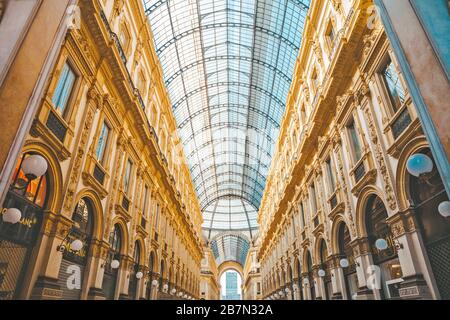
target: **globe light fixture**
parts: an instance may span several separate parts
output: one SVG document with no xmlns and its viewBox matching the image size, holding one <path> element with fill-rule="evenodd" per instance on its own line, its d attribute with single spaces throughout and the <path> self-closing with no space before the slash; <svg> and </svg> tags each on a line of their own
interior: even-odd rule
<svg viewBox="0 0 450 320">
<path fill-rule="evenodd" d="M 429 173 L 433 170 L 433 163 L 431 159 L 427 155 L 419 153 L 413 155 L 408 159 L 407 164 L 407 169 L 410 174 L 416 177 L 420 177 L 419 176 L 424 174 Z"/>
<path fill-rule="evenodd" d="M 156 279 L 152 281 L 152 285 L 153 287 L 157 287 L 159 284 L 158 279 L 157 281 Z"/>
<path fill-rule="evenodd" d="M 120 262 L 117 260 L 115 259 L 111 261 L 111 268 L 114 269 L 118 269 L 120 265 Z"/>
<path fill-rule="evenodd" d="M 174 287 L 171 291 L 171 293 L 173 296 L 176 292 L 176 290 Z"/>
<path fill-rule="evenodd" d="M 289 288 L 286 288 L 285 291 L 288 295 L 291 291 Z"/>
<path fill-rule="evenodd" d="M 280 290 L 279 292 L 279 296 L 282 297 L 284 296 L 284 294 L 283 290 Z"/>
<path fill-rule="evenodd" d="M 48 164 L 44 157 L 43 157 L 39 155 L 30 155 L 24 159 L 22 163 L 21 168 L 26 177 L 29 181 L 33 180 L 42 176 L 46 173 L 48 168 Z"/>
<path fill-rule="evenodd" d="M 136 278 L 139 280 L 143 278 L 143 273 L 140 271 L 136 273 Z"/>
<path fill-rule="evenodd" d="M 347 268 L 349 266 L 349 262 L 348 259 L 344 258 L 340 260 L 340 266 L 343 268 Z"/>
<path fill-rule="evenodd" d="M 12 224 L 16 224 L 21 221 L 22 215 L 22 214 L 20 210 L 16 208 L 9 208 L 3 213 L 2 217 L 4 222 Z"/>
<path fill-rule="evenodd" d="M 441 203 L 440 203 L 438 207 L 438 210 L 441 215 L 446 218 L 449 217 L 450 217 L 450 201 L 445 201 Z"/>
<path fill-rule="evenodd" d="M 81 240 L 77 239 L 75 239 L 70 245 L 70 249 L 75 252 L 79 252 L 83 247 L 83 242 Z"/>
<path fill-rule="evenodd" d="M 309 283 L 309 279 L 305 278 L 304 280 L 303 278 L 303 283 L 304 285 L 308 285 Z"/>
<path fill-rule="evenodd" d="M 318 272 L 318 276 L 321 277 L 325 277 L 326 273 L 325 270 L 321 269 L 319 269 Z"/>
<path fill-rule="evenodd" d="M 163 287 L 163 291 L 166 292 L 167 292 L 169 288 L 168 284 L 164 284 Z"/>
<path fill-rule="evenodd" d="M 386 240 L 382 238 L 378 239 L 377 239 L 375 243 L 375 247 L 379 250 L 386 250 L 388 248 L 388 244 Z"/>
</svg>

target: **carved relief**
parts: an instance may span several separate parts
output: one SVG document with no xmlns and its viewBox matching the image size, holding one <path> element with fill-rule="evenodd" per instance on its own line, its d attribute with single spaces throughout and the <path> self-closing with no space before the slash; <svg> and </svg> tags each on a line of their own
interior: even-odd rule
<svg viewBox="0 0 450 320">
<path fill-rule="evenodd" d="M 387 201 L 391 210 L 395 210 L 397 207 L 396 201 L 385 160 L 383 154 L 382 148 L 379 141 L 373 117 L 370 111 L 368 106 L 364 107 L 364 112 L 367 122 L 369 135 L 374 147 L 374 155 L 380 172 L 384 183 L 384 187 Z M 367 96 L 370 92 L 366 84 L 360 91 L 360 97 Z"/>
<path fill-rule="evenodd" d="M 83 159 L 86 152 L 86 146 L 88 141 L 89 135 L 92 125 L 96 108 L 98 104 L 98 99 L 99 95 L 94 88 L 90 88 L 88 92 L 87 112 L 84 124 L 82 129 L 80 141 L 73 161 L 73 165 L 69 180 L 68 186 L 67 190 L 65 194 L 64 205 L 63 207 L 66 212 L 70 212 L 72 209 L 76 188 L 82 168 Z"/>
<path fill-rule="evenodd" d="M 345 205 L 347 209 L 347 211 L 346 209 L 348 221 L 350 222 L 350 226 L 349 227 L 353 235 L 356 235 L 356 230 L 355 223 L 353 217 L 350 201 L 348 194 L 348 189 L 345 178 L 345 174 L 343 166 L 343 162 L 341 152 L 341 146 L 340 144 L 336 146 L 336 151 L 335 151 L 340 178 L 342 182 L 342 185 L 341 185 L 344 197 Z"/>
</svg>

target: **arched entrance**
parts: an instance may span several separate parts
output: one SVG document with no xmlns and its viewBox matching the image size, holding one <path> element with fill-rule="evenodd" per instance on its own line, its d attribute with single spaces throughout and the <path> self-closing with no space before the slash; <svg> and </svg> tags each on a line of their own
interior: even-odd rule
<svg viewBox="0 0 450 320">
<path fill-rule="evenodd" d="M 313 273 L 313 268 L 312 257 L 310 251 L 308 250 L 306 254 L 307 272 L 307 277 L 306 279 L 308 280 L 306 284 L 309 291 L 310 296 L 310 300 L 314 300 L 316 299 L 315 288 L 315 283 Z"/>
<path fill-rule="evenodd" d="M 325 240 L 323 239 L 322 238 L 320 245 L 320 267 L 325 273 L 324 275 L 320 275 L 323 279 L 325 297 L 323 297 L 327 300 L 331 300 L 332 290 L 331 269 L 328 260 L 328 252 Z"/>
<path fill-rule="evenodd" d="M 399 296 L 396 283 L 401 282 L 402 273 L 401 266 L 398 258 L 397 251 L 392 238 L 389 226 L 386 221 L 388 217 L 388 214 L 385 206 L 382 200 L 377 195 L 373 194 L 367 200 L 365 211 L 365 217 L 366 227 L 370 249 L 374 264 L 380 268 L 380 281 L 375 287 L 379 288 L 380 295 L 382 299 L 396 298 Z M 386 248 L 379 245 L 377 249 L 376 242 L 384 239 Z"/>
<path fill-rule="evenodd" d="M 346 294 L 348 300 L 351 300 L 357 292 L 358 286 L 356 268 L 355 260 L 353 254 L 353 250 L 351 246 L 351 237 L 347 225 L 342 221 L 339 226 L 338 237 L 339 255 L 342 263 L 346 258 L 347 266 L 340 264 L 343 270 L 345 290 Z"/>
<path fill-rule="evenodd" d="M 243 273 L 243 267 L 238 263 L 234 261 L 226 261 L 221 264 L 218 269 L 218 278 L 221 285 L 221 300 L 242 300 L 242 290 L 241 286 L 244 280 Z M 233 273 L 236 275 L 230 276 L 229 288 L 227 288 L 227 273 Z M 232 291 L 229 297 L 226 296 L 228 290 Z M 239 297 L 236 296 L 239 295 Z"/>
<path fill-rule="evenodd" d="M 450 300 L 450 269 L 447 262 L 450 261 L 450 217 L 444 218 L 438 211 L 439 204 L 448 200 L 447 194 L 444 187 L 442 180 L 434 164 L 432 172 L 423 177 L 417 178 L 407 174 L 409 181 L 405 181 L 409 187 L 409 194 L 420 229 L 423 240 L 434 277 L 441 299 Z M 423 148 L 419 152 L 427 155 L 434 162 L 433 156 L 428 148 Z"/>
<path fill-rule="evenodd" d="M 48 195 L 50 188 L 49 184 L 51 180 L 48 172 L 39 177 L 26 176 L 23 169 L 24 160 L 36 153 L 27 153 L 18 159 L 12 178 L 9 190 L 7 194 L 1 210 L 2 219 L 0 219 L 0 300 L 18 299 L 20 294 L 33 249 L 35 247 L 42 221 L 44 210 L 47 209 Z M 5 221 L 5 214 L 7 209 L 19 209 L 21 216 L 20 221 L 14 224 Z"/>
<path fill-rule="evenodd" d="M 113 231 L 110 235 L 109 241 L 110 249 L 106 262 L 105 262 L 103 283 L 102 288 L 104 293 L 107 300 L 114 300 L 118 276 L 121 257 L 120 256 L 122 245 L 122 232 L 119 224 L 115 224 Z M 119 262 L 119 265 L 116 263 Z"/>
<path fill-rule="evenodd" d="M 141 266 L 140 268 L 141 252 L 141 246 L 139 241 L 136 241 L 135 244 L 134 249 L 133 260 L 133 264 L 129 277 L 130 277 L 128 293 L 130 299 L 134 300 L 139 298 L 138 295 L 138 286 L 139 280 L 137 277 L 138 272 L 140 272 Z"/>
<path fill-rule="evenodd" d="M 86 198 L 81 198 L 77 204 L 72 215 L 72 219 L 74 223 L 72 228 L 63 245 L 64 246 L 63 257 L 60 268 L 58 278 L 58 283 L 62 291 L 63 296 L 61 297 L 65 300 L 77 300 L 81 298 L 82 290 L 82 282 L 84 277 L 90 245 L 92 238 L 94 226 L 94 208 L 90 199 Z M 76 239 L 83 241 L 83 248 L 79 251 L 75 251 L 71 250 L 70 245 Z"/>
<path fill-rule="evenodd" d="M 149 269 L 148 280 L 146 288 L 146 298 L 147 300 L 151 300 L 152 296 L 153 280 L 155 280 L 155 274 L 154 276 L 155 268 L 155 258 L 153 250 L 150 254 L 149 261 Z"/>
</svg>

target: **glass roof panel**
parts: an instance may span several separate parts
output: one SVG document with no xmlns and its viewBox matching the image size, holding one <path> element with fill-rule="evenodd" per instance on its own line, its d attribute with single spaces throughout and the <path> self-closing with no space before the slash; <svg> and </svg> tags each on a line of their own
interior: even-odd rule
<svg viewBox="0 0 450 320">
<path fill-rule="evenodd" d="M 160 59 L 166 84 L 196 190 L 204 215 L 204 228 L 209 240 L 221 230 L 245 230 L 252 240 L 252 235 L 257 228 L 256 218 L 275 146 L 295 63 L 301 43 L 304 25 L 311 0 L 143 0 L 153 33 L 156 51 Z"/>
</svg>

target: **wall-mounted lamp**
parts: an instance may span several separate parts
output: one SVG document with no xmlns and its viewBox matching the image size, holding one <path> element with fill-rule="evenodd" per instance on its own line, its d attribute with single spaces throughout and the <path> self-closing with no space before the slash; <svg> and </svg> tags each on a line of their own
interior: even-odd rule
<svg viewBox="0 0 450 320">
<path fill-rule="evenodd" d="M 394 245 L 397 251 L 403 249 L 404 249 L 404 247 L 402 243 L 400 243 L 398 239 L 394 239 L 393 242 Z"/>
<path fill-rule="evenodd" d="M 72 233 L 72 230 L 68 230 L 65 236 L 60 245 L 58 245 L 57 250 L 58 251 L 63 253 L 68 250 L 75 252 L 77 252 L 81 251 L 84 245 L 82 241 L 79 239 L 74 239 L 69 245 L 68 240 L 69 238 Z"/>
<path fill-rule="evenodd" d="M 8 208 L 10 209 L 6 209 L 2 216 L 4 222 L 12 224 L 16 224 L 21 221 L 22 215 L 22 214 L 20 210 L 16 208 Z"/>
</svg>

